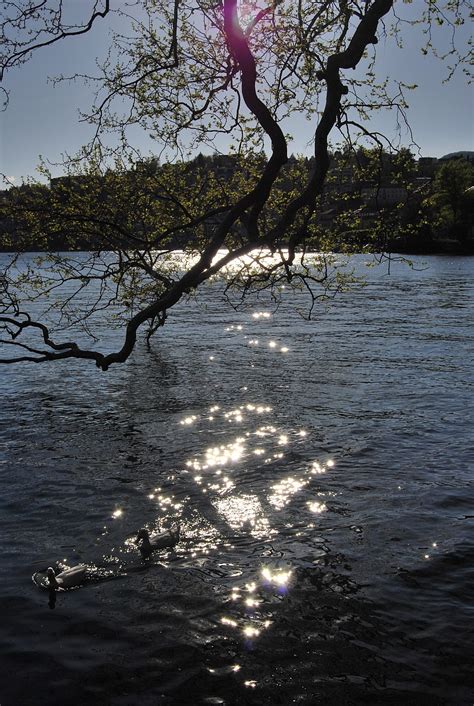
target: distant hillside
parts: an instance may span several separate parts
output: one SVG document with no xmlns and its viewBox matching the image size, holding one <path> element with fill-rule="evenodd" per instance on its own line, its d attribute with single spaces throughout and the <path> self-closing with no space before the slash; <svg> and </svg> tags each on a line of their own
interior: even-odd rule
<svg viewBox="0 0 474 706">
<path fill-rule="evenodd" d="M 447 154 L 441 157 L 440 160 L 445 160 L 461 158 L 474 162 L 474 151 L 459 151 Z"/>
</svg>

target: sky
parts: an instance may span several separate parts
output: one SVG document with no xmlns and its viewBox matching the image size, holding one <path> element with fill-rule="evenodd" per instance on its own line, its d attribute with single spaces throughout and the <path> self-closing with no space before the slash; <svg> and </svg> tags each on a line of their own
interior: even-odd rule
<svg viewBox="0 0 474 706">
<path fill-rule="evenodd" d="M 92 103 L 91 89 L 78 80 L 72 83 L 51 84 L 47 77 L 93 70 L 96 56 L 103 56 L 109 30 L 106 18 L 98 23 L 89 34 L 69 39 L 35 53 L 28 63 L 10 72 L 4 84 L 10 93 L 10 101 L 6 111 L 0 114 L 0 170 L 18 184 L 24 176 L 37 176 L 36 169 L 40 155 L 52 162 L 59 162 L 63 152 L 75 153 L 91 136 L 91 127 L 79 121 L 78 108 L 88 108 Z M 426 57 L 421 54 L 418 35 L 412 34 L 407 36 L 406 46 L 400 50 L 382 39 L 377 47 L 377 67 L 380 72 L 419 86 L 417 90 L 409 93 L 409 121 L 422 155 L 437 157 L 460 150 L 474 150 L 474 110 L 473 91 L 467 86 L 465 76 L 459 71 L 449 83 L 443 83 L 446 73 L 445 67 L 432 57 Z M 290 120 L 288 127 L 294 136 L 288 151 L 298 154 L 312 154 L 310 142 L 315 127 L 300 119 Z M 375 117 L 370 125 L 389 134 L 395 132 L 396 120 L 394 114 Z M 148 136 L 137 136 L 137 143 L 142 151 L 151 153 L 159 151 Z M 53 176 L 64 171 L 59 167 L 52 166 Z M 469 28 L 462 28 L 466 35 Z M 415 0 L 415 5 L 424 0 Z M 406 144 L 410 141 L 407 133 Z"/>
</svg>

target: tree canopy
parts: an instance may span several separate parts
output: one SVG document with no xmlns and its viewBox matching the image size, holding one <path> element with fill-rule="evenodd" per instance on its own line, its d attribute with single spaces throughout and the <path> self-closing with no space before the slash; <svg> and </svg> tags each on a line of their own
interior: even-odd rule
<svg viewBox="0 0 474 706">
<path fill-rule="evenodd" d="M 472 220 L 474 201 L 474 166 L 465 160 L 459 159 L 446 161 L 437 172 L 433 182 L 432 194 L 428 200 L 427 206 L 431 208 L 436 215 L 438 226 L 444 229 L 449 233 L 460 233 L 461 237 L 465 237 L 472 226 Z"/>
<path fill-rule="evenodd" d="M 421 25 L 424 41 L 420 55 L 431 51 L 447 61 L 449 73 L 466 66 L 467 51 L 456 44 L 456 29 L 466 21 L 468 8 L 461 0 L 424 3 L 405 19 L 400 14 L 408 4 L 392 0 L 352 1 L 222 0 L 138 0 L 116 5 L 110 0 L 90 0 L 78 6 L 60 0 L 19 0 L 4 3 L 0 77 L 4 77 L 47 46 L 87 32 L 114 14 L 121 20 L 97 75 L 81 76 L 96 87 L 95 103 L 82 116 L 93 125 L 92 139 L 79 154 L 67 157 L 64 178 L 52 179 L 49 189 L 33 182 L 3 194 L 3 220 L 13 253 L 0 274 L 0 342 L 8 352 L 0 362 L 47 361 L 71 358 L 91 359 L 103 370 L 130 357 L 141 326 L 153 335 L 177 302 L 220 273 L 226 273 L 226 288 L 234 288 L 242 296 L 266 288 L 276 291 L 283 281 L 307 290 L 312 304 L 319 295 L 344 286 L 328 255 L 309 258 L 308 245 L 318 235 L 318 249 L 331 251 L 331 242 L 321 237 L 323 200 L 330 162 L 330 135 L 334 133 L 343 150 L 357 152 L 361 143 L 375 154 L 398 151 L 393 138 L 371 130 L 370 117 L 374 110 L 395 111 L 400 122 L 407 121 L 406 92 L 415 87 L 376 74 L 377 44 L 381 35 L 393 51 L 402 51 L 404 29 L 409 23 Z M 60 337 L 60 327 L 80 323 L 93 336 L 93 314 L 115 306 L 114 320 L 125 328 L 122 348 L 108 353 Z M 289 160 L 287 127 L 289 117 L 310 121 L 314 127 L 313 154 L 310 160 Z M 138 127 L 154 137 L 156 159 L 139 153 L 130 136 Z M 33 241 L 50 247 L 52 238 L 55 251 L 27 264 L 18 255 Z M 63 251 L 80 242 L 90 254 L 80 262 Z M 38 319 L 27 306 L 44 300 L 44 318 Z M 402 151 L 396 163 L 399 170 L 410 170 L 410 157 Z M 215 151 L 225 141 L 229 155 L 202 156 L 201 151 Z M 435 42 L 440 28 L 448 32 L 441 48 Z M 187 260 L 175 258 L 176 247 L 186 251 Z M 358 167 L 367 170 L 370 158 Z"/>
</svg>

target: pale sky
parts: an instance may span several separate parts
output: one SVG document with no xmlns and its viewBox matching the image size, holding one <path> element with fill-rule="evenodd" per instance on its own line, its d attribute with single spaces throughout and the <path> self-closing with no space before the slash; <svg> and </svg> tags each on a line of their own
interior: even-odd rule
<svg viewBox="0 0 474 706">
<path fill-rule="evenodd" d="M 46 78 L 62 73 L 67 75 L 82 71 L 93 71 L 95 56 L 103 56 L 108 24 L 106 18 L 87 35 L 69 39 L 35 53 L 29 63 L 10 72 L 3 85 L 10 91 L 10 102 L 6 112 L 0 114 L 0 171 L 14 178 L 16 184 L 25 176 L 34 175 L 39 155 L 53 161 L 59 161 L 62 152 L 74 153 L 91 136 L 91 127 L 78 122 L 78 107 L 88 108 L 91 103 L 91 91 L 79 81 L 69 84 L 52 85 Z M 442 84 L 447 71 L 435 58 L 422 56 L 417 38 L 413 35 L 407 38 L 407 44 L 402 51 L 381 39 L 377 49 L 377 64 L 379 71 L 410 83 L 417 83 L 420 87 L 408 95 L 410 106 L 408 113 L 416 142 L 420 145 L 422 156 L 438 156 L 460 150 L 474 150 L 474 117 L 473 94 L 461 72 L 457 73 L 448 84 Z M 299 118 L 288 125 L 296 138 L 289 145 L 289 152 L 311 154 L 313 150 L 309 144 L 315 127 Z M 387 116 L 376 116 L 370 126 L 390 134 L 395 130 L 395 115 Z M 136 141 L 143 152 L 158 152 L 150 138 L 141 135 Z M 61 169 L 52 167 L 53 174 L 61 174 Z M 467 37 L 470 28 L 465 27 L 461 29 Z M 424 0 L 415 0 L 415 4 Z"/>
</svg>

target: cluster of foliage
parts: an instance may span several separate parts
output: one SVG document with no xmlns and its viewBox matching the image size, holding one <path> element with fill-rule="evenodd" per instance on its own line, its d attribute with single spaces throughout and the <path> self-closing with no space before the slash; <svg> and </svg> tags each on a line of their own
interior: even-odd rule
<svg viewBox="0 0 474 706">
<path fill-rule="evenodd" d="M 474 168 L 470 162 L 460 157 L 440 161 L 434 168 L 431 177 L 422 177 L 412 156 L 408 150 L 401 150 L 395 157 L 392 163 L 392 184 L 399 186 L 405 195 L 391 207 L 378 209 L 371 219 L 371 243 L 376 245 L 379 251 L 386 249 L 395 252 L 459 252 L 467 254 L 473 252 L 474 242 L 472 228 L 472 222 L 474 198 Z"/>
<path fill-rule="evenodd" d="M 54 179 L 45 171 L 51 185 L 27 184 L 2 192 L 0 200 L 0 249 L 4 251 L 111 251 L 118 245 L 129 251 L 202 249 L 230 203 L 251 183 L 256 183 L 265 161 L 264 155 L 222 155 L 204 156 L 200 154 L 193 161 L 161 164 L 155 159 L 144 160 L 128 171 L 123 166 L 101 172 L 98 164 L 94 170 Z M 314 219 L 308 224 L 305 242 L 309 249 L 325 252 L 393 251 L 400 242 L 415 249 L 428 228 L 431 240 L 448 235 L 462 241 L 467 239 L 472 212 L 474 169 L 468 161 L 458 158 L 440 162 L 430 178 L 421 176 L 413 154 L 407 148 L 391 154 L 381 150 L 360 148 L 355 152 L 350 149 L 332 155 L 324 190 L 319 198 Z M 263 209 L 261 217 L 267 230 L 275 226 L 278 213 L 299 193 L 313 166 L 313 159 L 291 157 L 283 168 Z M 232 247 L 243 246 L 246 232 L 239 223 L 232 228 Z M 388 187 L 400 191 L 393 203 L 385 204 L 379 195 Z"/>
<path fill-rule="evenodd" d="M 433 227 L 445 236 L 466 241 L 471 234 L 474 211 L 474 165 L 464 160 L 451 160 L 445 162 L 438 170 L 433 181 L 431 192 L 423 204 L 424 211 L 430 214 Z"/>
<path fill-rule="evenodd" d="M 466 20 L 467 6 L 460 0 L 423 4 L 419 16 L 401 17 L 396 0 L 326 0 L 322 2 L 279 0 L 173 0 L 136 0 L 114 11 L 109 0 L 89 0 L 80 7 L 86 16 L 63 0 L 7 2 L 1 28 L 0 77 L 30 58 L 33 51 L 88 31 L 97 23 L 116 14 L 119 24 L 98 76 L 82 76 L 98 87 L 93 107 L 83 117 L 95 127 L 90 145 L 68 162 L 68 176 L 46 192 L 32 183 L 30 192 L 9 217 L 20 226 L 23 242 L 60 237 L 67 243 L 95 244 L 89 260 L 79 267 L 75 258 L 53 255 L 39 267 L 21 265 L 15 256 L 0 275 L 0 338 L 7 347 L 15 347 L 16 354 L 2 361 L 47 361 L 74 357 L 92 360 L 103 370 L 128 358 L 144 323 L 153 334 L 179 299 L 224 271 L 229 284 L 244 294 L 266 288 L 277 291 L 282 282 L 307 289 L 313 302 L 322 293 L 342 287 L 341 274 L 330 269 L 326 256 L 311 264 L 306 260 L 307 244 L 315 237 L 323 247 L 334 246 L 322 229 L 321 218 L 330 163 L 329 135 L 334 129 L 353 150 L 360 140 L 393 150 L 392 140 L 370 130 L 369 115 L 377 109 L 395 111 L 400 121 L 406 120 L 406 91 L 415 87 L 375 76 L 377 35 L 400 45 L 404 25 L 421 23 L 427 33 L 423 52 L 434 51 L 433 27 L 445 26 L 449 33 L 448 56 L 454 67 L 464 64 L 465 53 L 455 45 L 456 28 Z M 107 354 L 71 342 L 55 343 L 45 322 L 24 311 L 23 300 L 61 294 L 61 285 L 66 293 L 58 308 L 68 321 L 86 321 L 94 312 L 116 302 L 134 303 L 123 313 L 124 341 L 120 350 Z M 287 118 L 311 121 L 314 127 L 314 150 L 310 166 L 298 161 L 288 166 Z M 189 168 L 189 156 L 224 139 L 229 143 L 236 167 L 223 179 L 204 162 Z M 154 137 L 162 166 L 155 170 L 129 141 L 129 130 L 142 129 Z M 191 256 L 186 267 L 172 259 L 171 249 L 180 241 Z M 74 314 L 74 304 L 91 284 L 96 284 L 91 304 Z M 336 234 L 345 234 L 348 216 L 342 208 Z M 360 165 L 361 174 L 374 168 L 370 153 Z M 27 338 L 30 333 L 40 335 L 36 343 Z M 116 142 L 106 141 L 112 131 Z"/>
<path fill-rule="evenodd" d="M 113 250 L 117 247 L 161 250 L 190 247 L 199 252 L 208 242 L 212 228 L 245 189 L 257 184 L 259 174 L 265 163 L 264 155 L 215 155 L 207 158 L 201 154 L 192 161 L 160 164 L 154 159 L 138 162 L 132 170 L 116 162 L 114 168 L 102 170 L 99 163 L 67 176 L 53 179 L 47 170 L 42 170 L 51 185 L 29 184 L 3 191 L 0 207 L 0 219 L 4 233 L 2 244 L 4 249 L 27 249 L 48 250 L 55 246 L 58 250 L 91 249 Z M 263 207 L 261 217 L 266 229 L 275 225 L 277 215 L 299 191 L 308 173 L 308 160 L 292 160 L 283 169 L 275 183 L 275 187 Z M 228 243 L 233 247 L 244 245 L 245 235 L 242 224 L 234 223 L 229 231 Z"/>
</svg>

